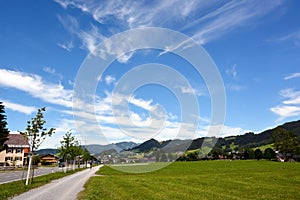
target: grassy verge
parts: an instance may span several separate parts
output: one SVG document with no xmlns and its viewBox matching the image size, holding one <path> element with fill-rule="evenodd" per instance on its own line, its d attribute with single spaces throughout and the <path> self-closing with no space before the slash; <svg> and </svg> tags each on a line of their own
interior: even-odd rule
<svg viewBox="0 0 300 200">
<path fill-rule="evenodd" d="M 52 181 L 53 180 L 61 178 L 69 175 L 82 170 L 87 169 L 85 168 L 80 168 L 73 171 L 71 171 L 71 170 L 66 173 L 62 172 L 58 172 L 41 176 L 37 177 L 34 178 L 32 184 L 27 186 L 25 185 L 25 181 L 16 181 L 0 185 L 0 200 L 4 200 L 14 196 L 25 192 L 31 189 L 36 188 L 40 186 L 44 185 Z"/>
<path fill-rule="evenodd" d="M 283 163 L 267 161 L 203 161 L 201 162 L 176 162 L 163 169 L 153 172 L 141 174 L 126 173 L 115 170 L 107 166 L 101 168 L 98 174 L 105 175 L 90 178 L 85 185 L 85 190 L 79 194 L 79 199 L 83 200 L 92 199 L 223 199 L 299 199 L 300 195 L 300 163 Z M 129 167 L 137 169 L 142 166 L 119 166 L 120 168 Z"/>
</svg>

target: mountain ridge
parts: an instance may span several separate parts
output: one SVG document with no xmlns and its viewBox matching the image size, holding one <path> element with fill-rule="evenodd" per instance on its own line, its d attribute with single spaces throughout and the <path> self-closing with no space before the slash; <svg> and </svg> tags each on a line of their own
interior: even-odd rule
<svg viewBox="0 0 300 200">
<path fill-rule="evenodd" d="M 271 135 L 273 130 L 277 128 L 283 128 L 289 131 L 293 131 L 300 141 L 300 120 L 296 121 L 287 122 L 274 128 L 269 129 L 256 134 L 252 132 L 249 132 L 241 135 L 221 137 L 220 138 L 214 137 L 203 137 L 194 139 L 190 139 L 182 140 L 178 139 L 162 141 L 158 141 L 153 138 L 144 142 L 139 144 L 132 142 L 122 142 L 104 145 L 94 144 L 88 145 L 84 145 L 90 152 L 92 154 L 100 154 L 104 151 L 115 149 L 118 153 L 122 151 L 131 151 L 139 153 L 142 152 L 147 152 L 153 149 L 162 149 L 166 152 L 173 152 L 189 150 L 200 149 L 204 141 L 210 140 L 211 143 L 215 145 L 216 148 L 220 148 L 223 146 L 227 147 L 231 145 L 236 145 L 240 147 L 249 148 L 253 148 L 269 144 L 271 144 L 272 140 Z M 46 154 L 50 152 L 52 154 L 58 151 L 55 149 L 42 149 L 37 151 L 37 154 Z"/>
</svg>

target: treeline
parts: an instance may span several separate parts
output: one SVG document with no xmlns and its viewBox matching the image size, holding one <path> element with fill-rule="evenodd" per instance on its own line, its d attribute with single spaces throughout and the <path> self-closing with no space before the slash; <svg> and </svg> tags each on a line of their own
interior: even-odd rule
<svg viewBox="0 0 300 200">
<path fill-rule="evenodd" d="M 261 135 L 255 135 L 251 133 L 246 134 L 242 136 L 245 141 L 236 142 L 232 142 L 238 138 L 230 138 L 224 139 L 210 138 L 209 142 L 212 146 L 215 144 L 211 151 L 208 153 L 204 153 L 205 146 L 204 142 L 209 143 L 203 139 L 194 140 L 192 144 L 189 149 L 195 148 L 195 144 L 201 146 L 200 150 L 188 151 L 177 159 L 179 161 L 188 161 L 203 160 L 214 159 L 212 160 L 221 159 L 255 159 L 259 160 L 263 158 L 268 160 L 277 159 L 284 162 L 289 161 L 300 161 L 300 151 L 299 138 L 295 132 L 295 128 L 291 130 L 283 129 L 281 125 L 270 132 L 270 142 L 267 144 L 272 144 L 272 148 L 267 148 L 263 153 L 258 147 L 254 150 L 246 146 L 242 146 L 241 143 L 245 143 L 252 138 L 257 136 L 261 137 Z M 242 137 L 238 137 L 239 139 Z M 226 143 L 223 142 L 226 141 Z"/>
<path fill-rule="evenodd" d="M 192 161 L 207 160 L 211 160 L 228 159 L 232 160 L 239 159 L 237 160 L 243 159 L 241 160 L 255 159 L 259 160 L 263 159 L 270 160 L 277 160 L 276 156 L 277 156 L 276 152 L 271 148 L 268 148 L 263 151 L 259 148 L 254 150 L 249 148 L 240 149 L 239 151 L 226 152 L 218 148 L 214 148 L 206 155 L 205 155 L 199 150 L 193 151 L 189 151 L 182 155 L 176 160 L 179 161 Z"/>
</svg>

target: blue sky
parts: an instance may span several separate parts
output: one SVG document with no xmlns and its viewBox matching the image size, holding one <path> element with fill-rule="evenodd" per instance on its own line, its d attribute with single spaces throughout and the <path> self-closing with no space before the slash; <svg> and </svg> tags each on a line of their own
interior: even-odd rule
<svg viewBox="0 0 300 200">
<path fill-rule="evenodd" d="M 97 86 L 92 103 L 81 99 L 81 110 L 73 106 L 73 90 L 80 68 L 86 59 L 97 54 L 99 44 L 116 34 L 137 28 L 150 27 L 159 27 L 177 31 L 191 38 L 200 46 L 204 48 L 216 65 L 222 78 L 226 94 L 226 114 L 222 131 L 216 135 L 223 136 L 243 134 L 248 131 L 259 132 L 285 122 L 300 119 L 300 22 L 300 1 L 199 1 L 195 0 L 185 1 L 180 0 L 170 1 L 166 0 L 156 1 L 78 1 L 74 0 L 36 1 L 31 0 L 21 1 L 9 0 L 11 1 L 0 1 L 0 101 L 4 102 L 7 116 L 8 128 L 13 132 L 25 129 L 27 120 L 34 116 L 38 108 L 47 107 L 45 115 L 47 122 L 46 127 L 56 127 L 56 133 L 44 143 L 42 147 L 57 147 L 64 134 L 71 129 L 83 144 L 112 143 L 123 141 L 134 141 L 138 142 L 154 137 L 159 140 L 175 138 L 181 124 L 192 126 L 188 121 L 183 121 L 181 104 L 173 90 L 179 89 L 182 94 L 191 95 L 197 99 L 200 113 L 197 117 L 198 128 L 193 135 L 183 134 L 179 138 L 199 137 L 207 135 L 211 122 L 212 113 L 211 96 L 204 80 L 187 61 L 169 52 L 165 52 L 161 49 L 143 49 L 120 55 L 122 45 L 114 45 L 110 51 L 118 57 L 97 80 Z M 168 81 L 174 83 L 172 89 L 158 84 L 146 84 L 129 95 L 113 93 L 122 77 L 137 67 L 148 63 L 156 63 L 170 67 L 187 79 L 191 87 L 184 87 L 177 82 L 178 78 Z M 112 108 L 112 101 L 119 98 L 126 101 L 129 107 L 127 115 L 122 115 Z M 125 133 L 121 131 L 123 124 L 132 133 Z M 97 123 L 90 123 L 90 118 L 95 118 Z M 152 133 L 156 129 L 161 131 Z M 148 78 L 145 73 L 143 78 Z"/>
</svg>

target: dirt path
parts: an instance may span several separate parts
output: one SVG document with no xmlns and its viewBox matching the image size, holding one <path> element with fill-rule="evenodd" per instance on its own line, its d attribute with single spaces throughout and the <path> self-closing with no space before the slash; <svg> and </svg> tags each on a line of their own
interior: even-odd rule
<svg viewBox="0 0 300 200">
<path fill-rule="evenodd" d="M 33 189 L 27 192 L 13 198 L 13 200 L 35 200 L 39 199 L 48 200 L 75 200 L 77 196 L 78 193 L 84 189 L 83 186 L 88 179 L 95 174 L 95 172 L 103 165 L 95 167 L 91 169 L 87 169 L 76 173 L 57 180 L 55 180 L 50 183 L 35 189 Z"/>
</svg>

